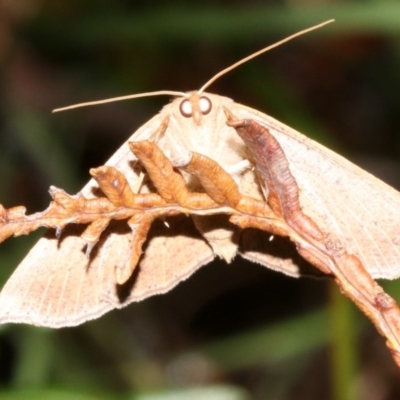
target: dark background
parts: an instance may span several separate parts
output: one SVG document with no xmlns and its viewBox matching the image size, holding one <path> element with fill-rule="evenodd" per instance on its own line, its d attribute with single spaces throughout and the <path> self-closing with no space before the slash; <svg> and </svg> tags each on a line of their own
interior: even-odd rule
<svg viewBox="0 0 400 400">
<path fill-rule="evenodd" d="M 288 35 L 333 17 L 337 22 L 287 44 L 252 61 L 217 81 L 209 90 L 269 114 L 339 152 L 392 185 L 400 189 L 400 4 L 387 1 L 211 1 L 195 2 L 68 0 L 1 0 L 0 9 L 0 203 L 7 207 L 24 204 L 30 213 L 45 209 L 49 202 L 48 189 L 51 184 L 75 194 L 89 178 L 88 169 L 103 164 L 128 136 L 162 107 L 169 98 L 146 98 L 51 115 L 52 108 L 89 100 L 163 89 L 184 91 L 196 89 L 218 71 L 249 54 Z M 231 266 L 216 262 L 205 267 L 168 294 L 148 299 L 76 328 L 53 330 L 17 325 L 0 327 L 0 397 L 6 399 L 40 398 L 63 399 L 247 399 L 353 399 L 378 400 L 399 399 L 400 393 L 399 374 L 383 341 L 365 317 L 340 295 L 334 284 L 324 280 L 293 279 L 237 259 Z M 0 278 L 3 283 L 39 235 L 8 240 L 0 246 Z M 385 286 L 399 301 L 400 285 L 392 281 Z"/>
</svg>

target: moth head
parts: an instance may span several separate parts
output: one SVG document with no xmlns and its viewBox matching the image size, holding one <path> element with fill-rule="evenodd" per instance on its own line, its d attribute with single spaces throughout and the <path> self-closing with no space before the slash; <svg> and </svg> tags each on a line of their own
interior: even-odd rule
<svg viewBox="0 0 400 400">
<path fill-rule="evenodd" d="M 196 125 L 200 126 L 202 121 L 202 117 L 210 113 L 212 108 L 212 103 L 209 97 L 203 94 L 201 95 L 197 92 L 190 92 L 187 97 L 182 100 L 180 104 L 179 109 L 181 115 L 186 118 L 192 118 Z"/>
</svg>

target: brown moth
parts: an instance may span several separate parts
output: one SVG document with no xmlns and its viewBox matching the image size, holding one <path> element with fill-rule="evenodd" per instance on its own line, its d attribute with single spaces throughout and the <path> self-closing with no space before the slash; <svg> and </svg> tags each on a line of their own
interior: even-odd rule
<svg viewBox="0 0 400 400">
<path fill-rule="evenodd" d="M 105 164 L 122 171 L 132 189 L 145 193 L 154 190 L 130 149 L 127 142 L 154 141 L 176 167 L 186 165 L 193 152 L 201 153 L 218 162 L 235 180 L 243 194 L 259 199 L 265 199 L 256 179 L 248 150 L 234 128 L 227 125 L 226 109 L 239 119 L 250 119 L 267 128 L 284 150 L 291 172 L 300 188 L 300 203 L 303 211 L 315 221 L 321 229 L 341 238 L 348 252 L 356 255 L 374 278 L 394 279 L 400 276 L 400 193 L 338 155 L 267 115 L 221 96 L 203 91 L 217 78 L 233 68 L 267 50 L 267 48 L 237 63 L 218 74 L 197 91 L 187 93 L 173 92 L 157 92 L 149 95 L 164 94 L 176 96 L 162 111 L 138 129 Z M 268 233 L 252 230 L 241 230 L 228 222 L 225 216 L 195 216 L 191 219 L 181 215 L 164 222 L 156 221 L 152 226 L 138 266 L 131 277 L 121 285 L 116 277 L 115 268 L 127 262 L 132 233 L 126 223 L 114 221 L 106 230 L 88 258 L 85 254 L 87 243 L 80 235 L 84 229 L 79 226 L 66 226 L 60 238 L 51 230 L 32 249 L 5 285 L 0 295 L 0 323 L 16 322 L 53 327 L 73 326 L 98 317 L 110 310 L 153 295 L 167 292 L 203 265 L 218 257 L 230 262 L 238 254 L 246 259 L 295 277 L 300 275 L 301 259 L 293 257 L 281 258 L 274 254 L 274 241 L 270 242 Z M 86 198 L 94 198 L 98 189 L 98 183 L 92 179 L 81 192 Z M 199 189 L 199 184 L 192 176 L 186 175 L 187 183 L 192 190 Z"/>
</svg>

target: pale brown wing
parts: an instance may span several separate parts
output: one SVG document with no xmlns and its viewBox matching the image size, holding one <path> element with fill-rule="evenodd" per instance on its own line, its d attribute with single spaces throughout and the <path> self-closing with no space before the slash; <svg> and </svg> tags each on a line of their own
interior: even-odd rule
<svg viewBox="0 0 400 400">
<path fill-rule="evenodd" d="M 128 253 L 131 234 L 125 222 L 119 222 L 111 225 L 103 235 L 98 245 L 94 248 L 90 259 L 85 258 L 84 249 L 85 244 L 79 236 L 82 227 L 69 226 L 59 242 L 50 232 L 36 244 L 5 285 L 0 295 L 0 323 L 13 322 L 55 327 L 73 326 L 98 317 L 112 309 L 122 307 L 134 301 L 139 301 L 147 297 L 166 292 L 185 279 L 200 267 L 214 258 L 213 252 L 194 227 L 190 218 L 183 216 L 168 219 L 169 228 L 160 221 L 156 221 L 151 231 L 144 255 L 131 279 L 125 284 L 121 286 L 116 285 L 114 270 L 116 264 L 125 261 Z"/>
<path fill-rule="evenodd" d="M 289 162 L 291 171 L 300 188 L 300 203 L 305 213 L 314 219 L 318 226 L 327 232 L 333 232 L 346 247 L 348 252 L 357 255 L 374 278 L 394 279 L 400 277 L 400 193 L 381 181 L 330 150 L 268 116 L 236 103 L 231 110 L 237 118 L 251 118 L 270 129 L 281 145 Z"/>
<path fill-rule="evenodd" d="M 120 287 L 115 284 L 115 265 L 127 262 L 131 233 L 126 221 L 114 223 L 103 233 L 102 238 L 93 250 L 89 261 L 84 254 L 85 243 L 79 236 L 84 227 L 68 226 L 63 233 L 60 244 L 51 231 L 35 245 L 20 264 L 4 287 L 0 295 L 0 323 L 17 322 L 53 327 L 73 326 L 98 317 L 112 309 L 122 307 L 133 301 L 138 301 L 155 294 L 164 293 L 186 278 L 202 265 L 214 259 L 213 251 L 198 232 L 189 217 L 171 218 L 170 228 L 157 221 L 152 228 L 144 253 L 136 272 L 126 284 Z M 128 141 L 149 139 L 156 132 L 169 109 L 153 118 L 136 131 L 117 151 L 106 163 L 123 172 L 133 190 L 138 189 L 137 185 L 140 168 L 127 144 Z M 86 198 L 94 197 L 99 188 L 95 180 L 91 179 L 81 192 Z M 140 189 L 148 191 L 145 183 Z"/>
</svg>

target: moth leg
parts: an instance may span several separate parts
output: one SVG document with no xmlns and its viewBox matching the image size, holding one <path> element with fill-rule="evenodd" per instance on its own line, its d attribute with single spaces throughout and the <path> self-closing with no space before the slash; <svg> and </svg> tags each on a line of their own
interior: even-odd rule
<svg viewBox="0 0 400 400">
<path fill-rule="evenodd" d="M 246 159 L 243 160 L 233 165 L 229 168 L 226 169 L 226 172 L 234 176 L 240 175 L 247 170 L 248 170 L 252 169 L 252 165 L 250 161 Z"/>
<path fill-rule="evenodd" d="M 169 117 L 165 117 L 161 123 L 157 128 L 157 129 L 150 133 L 149 138 L 148 136 L 147 140 L 154 143 L 157 143 L 160 139 L 165 133 L 169 123 Z"/>
</svg>

